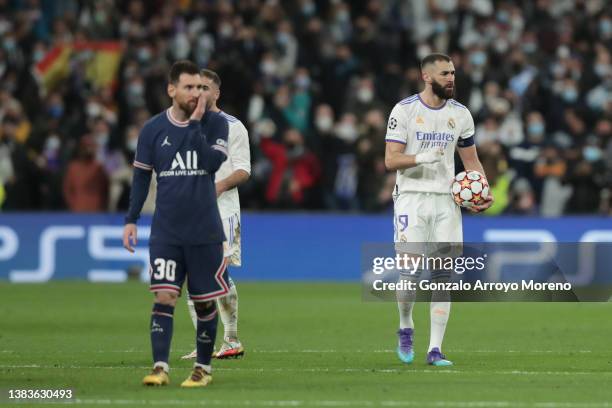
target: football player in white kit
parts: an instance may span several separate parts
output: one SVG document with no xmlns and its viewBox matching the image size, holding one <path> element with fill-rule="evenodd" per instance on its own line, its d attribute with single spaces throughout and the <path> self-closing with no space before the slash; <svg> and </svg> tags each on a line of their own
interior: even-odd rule
<svg viewBox="0 0 612 408">
<path fill-rule="evenodd" d="M 216 103 L 220 96 L 221 81 L 218 75 L 213 71 L 205 69 L 201 71 L 203 86 L 202 92 L 206 94 L 210 105 L 205 108 L 220 113 L 227 119 L 229 127 L 228 142 L 228 159 L 221 166 L 216 174 L 216 181 L 217 201 L 227 241 L 224 244 L 224 255 L 229 266 L 241 267 L 241 243 L 240 204 L 237 186 L 247 181 L 250 176 L 251 169 L 248 131 L 240 120 L 220 110 Z M 224 340 L 220 349 L 215 353 L 214 357 L 220 359 L 241 357 L 244 353 L 244 349 L 238 337 L 237 327 L 238 319 L 238 299 L 236 287 L 230 276 L 230 290 L 229 294 L 218 299 L 219 312 L 224 328 Z M 188 306 L 194 326 L 198 324 L 193 302 L 188 299 Z M 181 358 L 188 359 L 196 358 L 197 354 L 195 350 Z"/>
<path fill-rule="evenodd" d="M 414 255 L 422 252 L 402 250 L 401 243 L 425 243 L 438 242 L 459 243 L 463 241 L 461 213 L 460 209 L 454 202 L 450 193 L 450 185 L 455 174 L 454 153 L 456 148 L 466 170 L 478 170 L 484 176 L 484 170 L 478 158 L 474 140 L 474 121 L 467 108 L 453 99 L 455 86 L 455 69 L 450 57 L 443 54 L 430 54 L 421 61 L 421 74 L 426 87 L 421 93 L 410 96 L 397 103 L 390 114 L 386 136 L 385 164 L 388 170 L 398 170 L 394 198 L 394 226 L 396 251 Z M 431 328 L 427 359 L 428 364 L 436 366 L 453 365 L 442 353 L 442 342 L 450 311 L 450 294 L 446 293 L 432 293 L 430 309 Z M 414 327 L 412 312 L 416 295 L 415 291 L 399 291 L 397 295 L 400 318 L 397 353 L 402 362 L 410 363 L 414 360 L 413 343 Z M 444 281 L 450 277 L 450 271 L 431 271 L 433 281 Z M 487 201 L 470 209 L 474 212 L 483 211 L 492 205 L 493 199 L 491 195 Z M 411 274 L 404 271 L 403 278 L 418 279 L 422 271 Z"/>
</svg>

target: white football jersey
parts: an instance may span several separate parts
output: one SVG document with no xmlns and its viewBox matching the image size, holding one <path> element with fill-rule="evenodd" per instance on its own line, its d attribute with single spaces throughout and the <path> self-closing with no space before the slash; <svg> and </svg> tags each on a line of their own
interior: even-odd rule
<svg viewBox="0 0 612 408">
<path fill-rule="evenodd" d="M 411 168 L 397 171 L 396 185 L 399 193 L 412 192 L 449 193 L 455 169 L 454 154 L 457 145 L 464 147 L 474 144 L 474 122 L 469 110 L 463 105 L 452 99 L 447 100 L 445 104 L 438 108 L 433 108 L 425 104 L 417 93 L 401 101 L 394 106 L 389 118 L 386 136 L 386 142 L 395 142 L 405 145 L 404 153 L 412 155 L 437 149 L 444 148 L 444 155 L 439 163 L 421 164 Z"/>
<path fill-rule="evenodd" d="M 228 158 L 221 166 L 215 175 L 215 180 L 219 181 L 224 179 L 231 175 L 234 171 L 241 169 L 250 174 L 251 170 L 250 152 L 248 135 L 248 131 L 241 121 L 236 118 L 221 111 L 221 115 L 227 119 L 228 123 Z M 224 219 L 231 217 L 232 215 L 240 212 L 240 205 L 238 191 L 238 187 L 234 188 L 223 193 L 218 198 L 218 205 L 221 218 Z"/>
</svg>

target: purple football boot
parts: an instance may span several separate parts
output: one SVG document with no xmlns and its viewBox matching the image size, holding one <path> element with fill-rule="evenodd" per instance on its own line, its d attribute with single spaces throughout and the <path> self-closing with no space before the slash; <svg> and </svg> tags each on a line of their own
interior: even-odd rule
<svg viewBox="0 0 612 408">
<path fill-rule="evenodd" d="M 412 328 L 408 328 L 404 329 L 398 329 L 398 340 L 397 354 L 400 360 L 404 363 L 408 364 L 412 363 L 414 359 L 413 344 L 413 332 L 414 332 Z"/>
<path fill-rule="evenodd" d="M 427 362 L 429 365 L 438 366 L 438 367 L 443 366 L 452 366 L 453 364 L 452 362 L 446 359 L 446 358 L 437 347 L 436 347 L 429 351 L 429 352 L 427 356 Z"/>
</svg>

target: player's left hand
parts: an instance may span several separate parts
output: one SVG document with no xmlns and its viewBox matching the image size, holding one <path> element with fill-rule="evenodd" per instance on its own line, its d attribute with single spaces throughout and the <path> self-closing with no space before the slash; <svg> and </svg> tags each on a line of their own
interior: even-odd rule
<svg viewBox="0 0 612 408">
<path fill-rule="evenodd" d="M 124 225 L 123 240 L 123 244 L 124 248 L 128 250 L 129 252 L 134 253 L 133 245 L 135 246 L 137 243 L 137 228 L 136 224 L 130 223 Z"/>
<path fill-rule="evenodd" d="M 476 213 L 484 211 L 492 206 L 494 202 L 494 198 L 492 194 L 490 192 L 488 196 L 481 205 L 475 205 L 469 208 L 468 208 L 470 212 Z"/>
<path fill-rule="evenodd" d="M 199 121 L 201 120 L 205 112 L 206 106 L 206 98 L 202 92 L 198 98 L 198 99 L 196 107 L 193 112 L 190 118 L 190 120 L 194 120 Z"/>
</svg>

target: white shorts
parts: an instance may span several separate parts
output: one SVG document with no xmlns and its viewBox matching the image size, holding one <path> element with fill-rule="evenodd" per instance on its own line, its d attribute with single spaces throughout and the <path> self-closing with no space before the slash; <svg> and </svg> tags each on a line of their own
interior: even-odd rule
<svg viewBox="0 0 612 408">
<path fill-rule="evenodd" d="M 240 213 L 233 213 L 230 217 L 222 219 L 223 227 L 227 241 L 224 242 L 224 257 L 229 258 L 229 265 L 236 266 L 241 266 L 241 236 Z"/>
<path fill-rule="evenodd" d="M 463 241 L 461 209 L 454 203 L 451 194 L 411 192 L 394 195 L 394 240 L 397 248 L 397 243 L 430 243 L 434 242 L 459 243 Z"/>
</svg>

